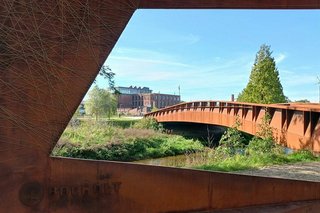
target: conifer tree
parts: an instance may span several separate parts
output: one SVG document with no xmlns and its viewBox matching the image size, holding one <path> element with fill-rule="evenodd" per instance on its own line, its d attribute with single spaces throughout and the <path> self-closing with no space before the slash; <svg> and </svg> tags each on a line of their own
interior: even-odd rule
<svg viewBox="0 0 320 213">
<path fill-rule="evenodd" d="M 239 95 L 237 101 L 243 102 L 258 103 L 268 104 L 273 103 L 285 103 L 287 99 L 283 92 L 283 88 L 280 82 L 278 69 L 277 69 L 275 61 L 270 50 L 270 46 L 263 44 L 257 54 L 255 60 L 253 67 L 251 72 L 249 81 L 247 85 Z"/>
</svg>

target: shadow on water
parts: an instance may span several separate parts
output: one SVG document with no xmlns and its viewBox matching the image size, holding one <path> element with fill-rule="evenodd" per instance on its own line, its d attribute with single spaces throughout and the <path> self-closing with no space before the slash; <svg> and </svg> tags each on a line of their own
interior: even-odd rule
<svg viewBox="0 0 320 213">
<path fill-rule="evenodd" d="M 163 127 L 168 134 L 180 135 L 188 139 L 199 140 L 204 146 L 212 148 L 218 146 L 222 135 L 226 131 L 226 127 L 204 124 L 195 123 L 177 122 L 172 122 L 168 123 L 163 123 Z M 187 153 L 182 155 L 166 157 L 153 159 L 147 159 L 134 162 L 136 163 L 160 166 L 179 167 L 183 167 L 187 165 L 189 160 L 194 157 L 198 157 L 199 153 Z"/>
<path fill-rule="evenodd" d="M 188 139 L 198 140 L 205 146 L 211 148 L 217 147 L 222 136 L 227 129 L 226 127 L 213 125 L 196 123 L 176 122 L 169 122 L 167 123 L 163 123 L 163 126 L 166 132 L 170 134 L 180 135 Z M 205 158 L 201 152 L 199 153 L 187 153 L 183 155 L 174 156 L 152 159 L 147 159 L 134 162 L 137 163 L 151 165 L 163 166 L 178 167 L 183 167 L 187 165 L 191 159 L 195 158 L 200 159 Z M 243 137 L 245 137 L 247 142 L 251 140 L 252 136 L 247 134 L 243 133 Z"/>
<path fill-rule="evenodd" d="M 217 147 L 221 138 L 224 133 L 228 128 L 227 127 L 214 125 L 197 123 L 179 122 L 169 122 L 167 123 L 163 123 L 163 127 L 168 133 L 173 134 L 180 135 L 188 139 L 193 139 L 198 140 L 205 146 L 210 148 Z M 251 140 L 253 136 L 243 132 L 241 132 L 243 137 L 244 137 L 247 142 Z"/>
</svg>

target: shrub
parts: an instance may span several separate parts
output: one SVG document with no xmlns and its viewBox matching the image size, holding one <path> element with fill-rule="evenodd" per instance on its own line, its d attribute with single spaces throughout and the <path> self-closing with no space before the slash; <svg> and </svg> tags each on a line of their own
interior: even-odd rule
<svg viewBox="0 0 320 213">
<path fill-rule="evenodd" d="M 108 121 L 108 124 L 113 126 L 114 127 L 120 127 L 126 129 L 124 128 L 129 128 L 135 124 L 137 122 L 139 121 L 137 120 L 130 119 L 132 120 L 130 120 L 126 119 L 128 120 L 124 119 L 112 119 Z"/>
<path fill-rule="evenodd" d="M 140 120 L 133 125 L 133 128 L 140 129 L 151 129 L 159 131 L 162 131 L 163 129 L 163 128 L 162 124 L 159 124 L 156 119 L 147 117 L 148 118 L 144 118 Z"/>
<path fill-rule="evenodd" d="M 134 128 L 124 129 L 111 126 L 106 123 L 97 123 L 94 126 L 89 123 L 84 123 L 77 127 L 73 127 L 69 126 L 64 132 L 62 137 L 53 151 L 52 154 L 56 156 L 104 160 L 132 161 L 150 158 L 171 156 L 174 155 L 183 154 L 189 151 L 198 151 L 204 148 L 202 144 L 198 141 L 190 140 L 186 139 L 181 136 L 167 135 L 151 129 L 132 129 Z M 152 124 L 155 122 L 151 120 Z"/>
<path fill-rule="evenodd" d="M 225 133 L 222 136 L 219 142 L 219 145 L 216 150 L 218 155 L 222 154 L 223 155 L 231 156 L 236 154 L 238 152 L 242 152 L 245 146 L 245 139 L 242 134 L 239 130 L 239 128 L 241 125 L 241 123 L 239 117 L 237 117 L 236 120 L 235 125 L 234 123 L 233 127 L 227 129 Z"/>
<path fill-rule="evenodd" d="M 250 142 L 247 148 L 247 152 L 250 154 L 258 154 L 260 155 L 266 153 L 273 153 L 277 150 L 275 150 L 276 146 L 275 140 L 273 134 L 273 130 L 271 126 L 270 125 L 270 120 L 271 120 L 270 116 L 267 112 L 262 119 L 262 123 L 259 126 L 259 130 L 257 133 Z"/>
<path fill-rule="evenodd" d="M 250 154 L 261 154 L 272 153 L 274 148 L 275 148 L 275 143 L 273 140 L 269 139 L 263 139 L 258 137 L 254 137 L 250 142 L 248 146 L 247 147 L 247 152 Z"/>
</svg>

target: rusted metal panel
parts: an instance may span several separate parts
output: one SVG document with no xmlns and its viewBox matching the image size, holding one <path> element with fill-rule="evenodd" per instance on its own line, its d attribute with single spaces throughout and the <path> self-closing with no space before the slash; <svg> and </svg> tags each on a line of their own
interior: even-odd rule
<svg viewBox="0 0 320 213">
<path fill-rule="evenodd" d="M 159 8 L 164 9 L 320 9 L 320 4 L 318 0 L 239 0 L 235 1 L 219 0 L 202 0 L 200 1 L 194 0 L 141 0 L 139 6 L 140 8 L 157 9 Z"/>
<path fill-rule="evenodd" d="M 286 203 L 294 201 L 319 200 L 320 183 L 316 183 L 281 179 L 258 177 L 192 170 L 150 166 L 122 163 L 67 159 L 59 158 L 51 158 L 51 180 L 48 187 L 50 208 L 51 212 L 99 212 L 102 208 L 107 212 L 129 212 L 148 212 L 196 212 L 216 209 L 235 208 L 271 204 Z"/>
<path fill-rule="evenodd" d="M 114 46 L 135 10 L 139 8 L 298 8 L 319 8 L 319 1 L 279 1 L 240 1 L 188 0 L 184 1 L 152 0 L 92 0 L 88 1 L 74 0 L 65 1 L 15 0 L 0 0 L 0 11 L 0 105 L 0 212 L 24 213 L 35 212 L 134 212 L 195 211 L 287 202 L 291 201 L 319 199 L 319 183 L 314 183 L 251 177 L 156 167 L 147 167 L 128 164 L 60 159 L 53 159 L 48 156 L 96 75 L 100 67 Z M 192 105 L 186 110 L 182 107 L 167 114 L 176 112 L 173 118 L 183 121 L 189 117 L 188 113 L 198 113 Z M 313 132 L 311 141 L 319 140 L 319 122 L 315 119 L 310 119 L 310 132 Z M 277 106 L 277 108 L 307 111 L 301 105 L 291 106 Z M 218 108 L 211 109 L 216 114 L 211 117 L 219 121 Z M 166 116 L 163 112 L 156 112 L 157 117 Z M 216 106 L 218 102 L 210 102 L 210 106 Z M 313 109 L 313 113 L 319 113 L 320 109 Z"/>
<path fill-rule="evenodd" d="M 115 1 L 111 0 L 100 1 L 96 0 L 88 1 L 73 0 L 69 1 L 45 1 L 31 0 L 21 1 L 15 0 L 11 1 L 1 0 L 0 6 L 0 124 L 0 212 L 20 213 L 29 212 L 48 212 L 48 203 L 41 187 L 46 186 L 50 177 L 49 156 L 51 151 L 89 87 L 96 76 L 101 65 L 112 49 L 131 16 L 137 7 L 134 1 L 130 0 Z"/>
<path fill-rule="evenodd" d="M 320 202 L 318 201 L 307 201 L 303 202 L 295 202 L 279 204 L 272 205 L 258 206 L 240 208 L 223 210 L 211 211 L 206 211 L 206 213 L 240 213 L 238 212 L 245 213 L 274 213 L 278 212 L 285 213 L 318 213 L 320 208 Z"/>
</svg>

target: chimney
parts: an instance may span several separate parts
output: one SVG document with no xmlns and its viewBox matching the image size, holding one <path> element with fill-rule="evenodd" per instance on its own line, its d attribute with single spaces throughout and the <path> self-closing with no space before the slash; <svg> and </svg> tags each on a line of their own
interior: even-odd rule
<svg viewBox="0 0 320 213">
<path fill-rule="evenodd" d="M 234 102 L 235 100 L 234 94 L 231 94 L 231 101 Z"/>
</svg>

